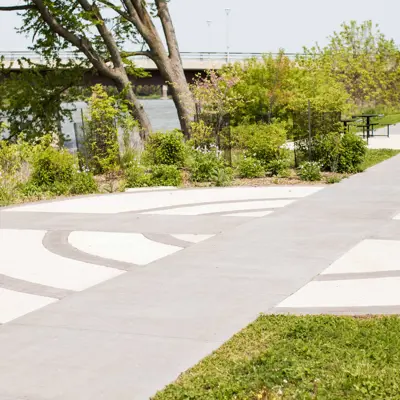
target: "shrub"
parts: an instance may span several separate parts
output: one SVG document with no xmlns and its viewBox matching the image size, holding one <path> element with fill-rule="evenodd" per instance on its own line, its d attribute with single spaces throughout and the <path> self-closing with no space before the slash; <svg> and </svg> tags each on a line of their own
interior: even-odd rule
<svg viewBox="0 0 400 400">
<path fill-rule="evenodd" d="M 280 123 L 266 124 L 259 123 L 261 124 L 241 125 L 232 129 L 232 138 L 235 146 L 245 150 L 246 155 L 256 158 L 266 165 L 272 160 L 281 158 L 284 151 L 282 148 L 286 141 L 286 133 L 287 133 L 285 124 Z"/>
<path fill-rule="evenodd" d="M 302 181 L 317 181 L 321 179 L 321 168 L 319 163 L 315 162 L 305 162 L 300 166 L 299 171 L 299 175 Z"/>
<path fill-rule="evenodd" d="M 191 180 L 194 182 L 213 182 L 216 175 L 221 168 L 225 168 L 225 164 L 220 151 L 214 147 L 210 149 L 200 149 L 194 150 L 192 154 L 193 158 L 190 163 L 189 170 L 190 168 Z"/>
<path fill-rule="evenodd" d="M 213 134 L 213 130 L 211 126 L 207 125 L 204 121 L 200 120 L 199 122 L 193 122 L 191 125 L 191 132 L 190 145 L 195 148 L 209 148 L 216 144 L 215 136 Z"/>
<path fill-rule="evenodd" d="M 342 142 L 341 135 L 337 132 L 333 132 L 325 135 L 319 135 L 315 137 L 312 144 L 314 156 L 314 159 L 318 161 L 321 165 L 321 168 L 326 171 L 337 172 L 339 167 L 340 155 L 342 151 Z"/>
<path fill-rule="evenodd" d="M 181 168 L 184 164 L 186 152 L 185 151 L 185 145 L 183 141 L 183 134 L 176 130 L 165 133 L 156 133 L 150 136 L 147 142 L 145 152 L 145 159 L 149 165 L 174 165 Z"/>
<path fill-rule="evenodd" d="M 266 169 L 269 175 L 274 176 L 287 176 L 289 173 L 288 169 L 290 164 L 288 159 L 277 159 L 269 162 Z"/>
<path fill-rule="evenodd" d="M 237 167 L 238 174 L 240 178 L 259 178 L 265 176 L 265 173 L 264 168 L 262 164 L 259 160 L 252 157 L 244 157 L 240 159 L 240 160 Z"/>
<path fill-rule="evenodd" d="M 151 176 L 147 173 L 145 168 L 141 165 L 137 164 L 133 164 L 125 171 L 126 181 L 126 186 L 130 188 L 145 187 L 151 186 Z"/>
<path fill-rule="evenodd" d="M 180 170 L 174 165 L 156 165 L 152 167 L 151 174 L 151 182 L 153 186 L 178 186 L 182 184 L 182 175 Z"/>
<path fill-rule="evenodd" d="M 341 182 L 342 178 L 343 180 L 342 176 L 338 175 L 334 175 L 332 176 L 328 176 L 326 179 L 326 183 L 329 184 L 333 184 Z"/>
<path fill-rule="evenodd" d="M 360 137 L 351 133 L 343 135 L 341 142 L 341 150 L 339 160 L 338 172 L 345 173 L 353 173 L 358 171 L 361 165 L 365 158 L 367 151 L 367 145 L 365 141 Z"/>
<path fill-rule="evenodd" d="M 33 165 L 33 169 L 31 177 L 32 183 L 53 193 L 59 195 L 68 193 L 70 186 L 74 179 L 77 170 L 76 159 L 66 150 L 58 150 L 51 147 L 48 147 L 36 156 Z"/>
<path fill-rule="evenodd" d="M 87 172 L 77 172 L 74 177 L 72 184 L 70 188 L 70 194 L 78 195 L 79 194 L 85 194 L 96 193 L 98 190 L 98 186 L 92 174 Z"/>
<path fill-rule="evenodd" d="M 113 96 L 109 96 L 104 88 L 99 84 L 92 87 L 92 96 L 89 102 L 89 117 L 85 119 L 86 138 L 85 151 L 88 157 L 90 169 L 97 174 L 105 173 L 110 174 L 114 174 L 119 171 L 120 161 L 118 138 L 118 130 L 116 122 L 119 113 L 117 101 Z"/>
<path fill-rule="evenodd" d="M 215 185 L 215 186 L 220 187 L 228 186 L 232 181 L 233 176 L 233 172 L 232 168 L 228 167 L 221 167 L 214 171 L 214 175 L 212 181 Z"/>
<path fill-rule="evenodd" d="M 345 173 L 352 173 L 357 172 L 366 155 L 367 146 L 363 139 L 352 133 L 346 133 L 345 135 L 341 135 L 338 133 L 330 133 L 326 135 L 317 136 L 313 141 L 313 147 L 314 159 L 318 161 L 321 165 L 323 170 L 327 171 Z"/>
</svg>

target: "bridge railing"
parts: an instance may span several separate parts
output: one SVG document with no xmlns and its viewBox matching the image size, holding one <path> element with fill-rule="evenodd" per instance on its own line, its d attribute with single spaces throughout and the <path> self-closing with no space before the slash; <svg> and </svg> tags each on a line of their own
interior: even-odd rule
<svg viewBox="0 0 400 400">
<path fill-rule="evenodd" d="M 181 52 L 181 56 L 183 60 L 192 61 L 227 61 L 228 59 L 232 62 L 241 61 L 252 58 L 256 58 L 260 59 L 265 53 L 254 53 L 234 52 L 230 53 L 222 52 Z M 46 60 L 42 56 L 32 51 L 0 51 L 0 58 L 2 58 L 8 62 L 14 62 L 24 58 L 29 59 L 33 62 L 43 62 Z M 60 52 L 59 56 L 62 61 L 74 60 L 78 58 L 77 53 L 70 51 Z M 285 55 L 291 59 L 295 59 L 297 55 L 296 53 L 285 53 Z M 139 56 L 134 59 L 147 59 L 147 56 Z M 272 53 L 272 55 L 278 55 L 278 53 Z"/>
</svg>

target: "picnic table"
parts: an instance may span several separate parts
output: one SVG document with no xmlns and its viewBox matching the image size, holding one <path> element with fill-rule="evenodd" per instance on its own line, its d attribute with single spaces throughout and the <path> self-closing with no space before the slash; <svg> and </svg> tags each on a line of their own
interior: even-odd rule
<svg viewBox="0 0 400 400">
<path fill-rule="evenodd" d="M 356 119 L 354 118 L 348 118 L 346 119 L 341 119 L 342 124 L 343 122 L 344 128 L 344 133 L 349 132 L 350 124 L 356 121 Z"/>
<path fill-rule="evenodd" d="M 373 118 L 380 117 L 383 115 L 377 114 L 362 114 L 360 115 L 356 115 L 352 116 L 354 120 L 355 119 L 361 118 L 364 120 L 365 118 L 365 124 L 358 126 L 363 128 L 363 135 L 365 138 L 365 130 L 367 135 L 367 140 L 369 137 L 374 135 L 374 127 L 378 125 L 377 123 L 372 123 L 371 120 Z"/>
</svg>

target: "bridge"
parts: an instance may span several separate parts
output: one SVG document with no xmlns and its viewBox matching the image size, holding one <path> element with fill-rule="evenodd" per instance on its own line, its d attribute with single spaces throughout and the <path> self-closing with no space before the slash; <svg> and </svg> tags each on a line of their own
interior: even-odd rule
<svg viewBox="0 0 400 400">
<path fill-rule="evenodd" d="M 190 82 L 198 75 L 209 69 L 220 69 L 224 66 L 230 63 L 241 62 L 252 58 L 261 59 L 264 53 L 243 53 L 235 52 L 231 53 L 223 52 L 182 52 L 181 55 L 183 66 L 187 80 Z M 29 68 L 29 64 L 26 59 L 35 64 L 42 65 L 46 64 L 45 58 L 32 51 L 0 52 L 0 57 L 3 61 L 4 66 L 14 72 L 18 72 L 20 69 L 19 59 L 23 68 Z M 165 85 L 165 81 L 161 76 L 154 62 L 146 56 L 136 56 L 131 58 L 135 63 L 137 67 L 141 68 L 150 73 L 149 77 L 131 79 L 134 86 L 161 86 Z M 88 74 L 85 78 L 85 84 L 92 85 L 98 83 L 113 85 L 111 81 L 104 77 Z M 60 57 L 62 62 L 79 61 L 83 56 L 79 55 L 75 52 L 61 52 Z M 292 53 L 285 53 L 285 55 L 291 59 L 295 59 L 298 54 Z M 278 55 L 278 53 L 272 53 L 272 55 Z"/>
<path fill-rule="evenodd" d="M 250 53 L 236 52 L 232 53 L 222 52 L 181 52 L 181 56 L 184 70 L 192 70 L 203 71 L 209 69 L 219 69 L 228 63 L 241 62 L 251 58 L 261 59 L 264 53 Z M 45 64 L 45 58 L 31 51 L 9 52 L 4 52 L 0 51 L 0 58 L 3 58 L 6 67 L 11 67 L 14 71 L 20 68 L 17 61 L 22 60 L 22 65 L 28 67 L 28 63 L 23 61 L 24 59 L 28 59 L 35 64 Z M 138 67 L 151 71 L 157 70 L 157 67 L 152 60 L 145 56 L 136 56 L 131 58 Z M 60 55 L 61 60 L 65 62 L 73 61 L 77 61 L 83 56 L 78 56 L 76 52 L 62 52 Z M 288 57 L 293 59 L 298 55 L 295 53 L 284 53 Z M 271 53 L 276 56 L 279 53 Z"/>
</svg>

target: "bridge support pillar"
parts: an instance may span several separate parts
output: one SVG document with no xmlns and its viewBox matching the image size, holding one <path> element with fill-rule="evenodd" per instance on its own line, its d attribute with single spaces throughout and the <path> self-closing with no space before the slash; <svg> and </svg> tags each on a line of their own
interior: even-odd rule
<svg viewBox="0 0 400 400">
<path fill-rule="evenodd" d="M 162 99 L 166 100 L 167 98 L 168 100 L 168 85 L 162 85 Z"/>
</svg>

